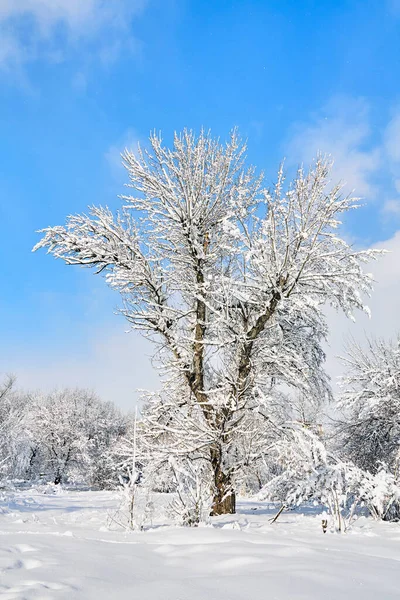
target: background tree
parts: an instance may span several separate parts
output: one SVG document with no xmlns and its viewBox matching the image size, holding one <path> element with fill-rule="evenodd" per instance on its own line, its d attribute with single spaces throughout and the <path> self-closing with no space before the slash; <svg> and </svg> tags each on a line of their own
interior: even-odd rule
<svg viewBox="0 0 400 600">
<path fill-rule="evenodd" d="M 110 463 L 109 456 L 111 447 L 124 432 L 124 421 L 119 411 L 110 403 L 102 403 L 92 391 L 78 389 L 55 390 L 47 395 L 37 395 L 33 402 L 30 414 L 30 434 L 32 446 L 35 450 L 34 464 L 31 469 L 37 473 L 42 473 L 57 485 L 71 478 L 102 487 L 107 487 L 110 477 L 117 481 L 116 469 Z"/>
<path fill-rule="evenodd" d="M 29 404 L 29 397 L 17 391 L 15 387 L 15 377 L 7 376 L 0 387 L 0 476 L 10 478 L 20 476 L 25 470 L 29 461 L 29 441 L 26 434 L 25 420 Z"/>
<path fill-rule="evenodd" d="M 329 385 L 321 367 L 324 357 L 320 344 L 328 331 L 321 308 L 327 302 L 349 314 L 355 309 L 365 310 L 361 295 L 371 290 L 371 277 L 363 272 L 361 264 L 376 255 L 373 251 L 357 252 L 336 234 L 342 214 L 357 206 L 352 198 L 341 195 L 341 186 L 331 186 L 328 178 L 329 162 L 320 158 L 307 173 L 300 169 L 292 183 L 286 187 L 282 168 L 273 190 L 263 189 L 261 177 L 244 165 L 245 148 L 234 131 L 225 146 L 203 131 L 198 138 L 188 130 L 175 136 L 172 149 L 163 146 L 161 136 L 151 135 L 151 151 L 124 152 L 123 159 L 134 195 L 121 197 L 126 205 L 115 217 L 108 209 L 92 207 L 89 215 L 69 216 L 66 226 L 48 227 L 35 249 L 42 247 L 68 264 L 94 268 L 122 296 L 123 306 L 121 310 L 134 329 L 139 329 L 153 341 L 168 390 L 168 402 L 180 407 L 178 424 L 170 427 L 183 442 L 192 422 L 202 431 L 201 452 L 209 464 L 213 488 L 213 514 L 235 511 L 235 497 L 231 472 L 231 454 L 238 428 L 248 413 L 262 408 L 268 414 L 272 388 L 283 383 L 305 391 L 311 388 L 322 397 L 329 395 Z"/>
</svg>

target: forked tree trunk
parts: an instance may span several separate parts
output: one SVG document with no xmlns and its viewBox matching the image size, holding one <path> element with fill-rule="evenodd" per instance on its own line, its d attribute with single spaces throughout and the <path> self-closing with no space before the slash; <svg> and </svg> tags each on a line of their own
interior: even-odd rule
<svg viewBox="0 0 400 600">
<path fill-rule="evenodd" d="M 213 447 L 211 450 L 211 459 L 214 475 L 214 493 L 211 516 L 226 514 L 234 514 L 236 511 L 236 495 L 231 482 L 230 476 L 223 472 L 222 466 L 222 454 L 220 448 Z"/>
</svg>

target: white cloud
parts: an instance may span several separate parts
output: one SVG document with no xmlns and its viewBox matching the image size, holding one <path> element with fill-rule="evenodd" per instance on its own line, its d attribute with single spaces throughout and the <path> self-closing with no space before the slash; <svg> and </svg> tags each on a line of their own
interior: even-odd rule
<svg viewBox="0 0 400 600">
<path fill-rule="evenodd" d="M 393 199 L 389 200 L 386 200 L 383 206 L 383 213 L 389 217 L 396 216 L 400 216 L 400 199 Z"/>
<path fill-rule="evenodd" d="M 71 31 L 87 35 L 103 26 L 127 28 L 131 19 L 145 7 L 145 0 L 21 0 L 0 0 L 0 22 L 5 22 L 20 17 L 26 17 L 32 19 L 43 34 L 49 34 L 53 28 L 60 24 L 65 24 Z"/>
<path fill-rule="evenodd" d="M 342 97 L 331 100 L 328 104 L 306 121 L 295 125 L 286 147 L 291 164 L 308 163 L 320 152 L 331 154 L 334 160 L 333 179 L 347 182 L 347 191 L 355 189 L 355 195 L 363 197 L 367 200 L 378 201 L 383 220 L 394 222 L 400 219 L 400 109 L 395 110 L 385 126 L 378 135 L 373 136 L 369 106 L 364 100 Z M 375 245 L 392 251 L 371 266 L 376 281 L 375 290 L 371 299 L 367 301 L 372 313 L 371 320 L 364 314 L 356 314 L 356 323 L 352 323 L 343 316 L 331 310 L 327 311 L 330 328 L 329 345 L 327 351 L 327 370 L 334 379 L 342 372 L 342 363 L 335 357 L 343 353 L 346 340 L 350 335 L 362 343 L 366 335 L 389 337 L 393 337 L 400 328 L 399 300 L 400 296 L 400 230 L 391 239 Z"/>
<path fill-rule="evenodd" d="M 356 314 L 356 323 L 351 322 L 342 315 L 332 310 L 328 310 L 328 320 L 330 328 L 329 345 L 327 351 L 327 369 L 330 375 L 334 378 L 342 373 L 342 364 L 336 357 L 343 354 L 346 340 L 353 337 L 361 343 L 365 343 L 365 335 L 388 338 L 394 338 L 400 328 L 400 313 L 399 309 L 400 299 L 400 230 L 391 239 L 378 243 L 373 247 L 387 249 L 389 253 L 384 255 L 370 266 L 376 282 L 371 298 L 366 301 L 371 310 L 371 319 L 361 313 Z"/>
<path fill-rule="evenodd" d="M 3 22 L 18 17 L 27 17 L 32 18 L 43 32 L 47 32 L 58 23 L 63 22 L 71 29 L 82 28 L 95 14 L 96 0 L 86 0 L 83 2 L 79 0 L 0 0 L 0 18 Z"/>
<path fill-rule="evenodd" d="M 398 109 L 393 116 L 386 128 L 384 136 L 384 147 L 389 168 L 393 179 L 394 190 L 400 195 L 400 110 Z"/>
<path fill-rule="evenodd" d="M 147 0 L 0 0 L 0 33 L 2 40 L 2 47 L 0 51 L 0 67 L 9 70 L 40 58 L 51 58 L 55 53 L 59 56 L 63 56 L 68 48 L 79 42 L 98 43 L 100 47 L 99 52 L 107 53 L 108 61 L 115 60 L 123 50 L 135 48 L 134 39 L 130 33 L 131 20 L 143 10 Z"/>
<path fill-rule="evenodd" d="M 336 97 L 328 102 L 318 113 L 314 114 L 308 122 L 296 124 L 293 129 L 287 148 L 290 161 L 310 163 L 313 158 L 320 152 L 331 155 L 334 161 L 333 177 L 348 184 L 348 191 L 356 190 L 356 195 L 369 199 L 376 196 L 377 188 L 373 180 L 382 160 L 382 151 L 380 147 L 368 147 L 368 143 L 371 133 L 371 128 L 369 120 L 369 108 L 364 100 L 344 97 Z"/>
<path fill-rule="evenodd" d="M 393 117 L 388 124 L 385 132 L 384 139 L 385 146 L 387 154 L 390 160 L 399 164 L 400 160 L 400 113 L 395 113 Z"/>
<path fill-rule="evenodd" d="M 319 152 L 331 155 L 334 162 L 332 173 L 332 179 L 346 184 L 345 191 L 350 192 L 366 201 L 376 202 L 385 223 L 389 218 L 398 221 L 400 217 L 400 108 L 395 109 L 383 128 L 373 129 L 370 108 L 365 100 L 348 97 L 336 97 L 328 102 L 321 110 L 315 113 L 306 121 L 293 126 L 286 147 L 290 165 L 304 162 L 307 166 Z"/>
</svg>

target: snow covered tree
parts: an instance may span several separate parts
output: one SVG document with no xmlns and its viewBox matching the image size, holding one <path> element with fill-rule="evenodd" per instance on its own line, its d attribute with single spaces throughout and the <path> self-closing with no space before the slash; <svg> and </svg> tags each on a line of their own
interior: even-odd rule
<svg viewBox="0 0 400 600">
<path fill-rule="evenodd" d="M 366 348 L 353 341 L 348 347 L 347 355 L 342 359 L 348 372 L 341 378 L 342 393 L 338 406 L 343 410 L 345 417 L 338 425 L 338 435 L 343 453 L 363 469 L 376 473 L 385 465 L 397 477 L 399 476 L 400 454 L 400 336 L 395 342 L 380 340 L 367 340 Z"/>
<path fill-rule="evenodd" d="M 88 267 L 105 276 L 107 283 L 121 294 L 123 305 L 121 311 L 133 328 L 140 330 L 156 344 L 155 350 L 168 390 L 168 404 L 172 420 L 163 417 L 166 431 L 173 436 L 176 453 L 199 451 L 209 464 L 213 489 L 213 515 L 235 511 L 235 496 L 231 471 L 232 451 L 238 431 L 247 415 L 262 408 L 268 416 L 272 389 L 282 383 L 305 391 L 312 389 L 322 397 L 329 394 L 328 381 L 321 368 L 324 356 L 320 343 L 328 332 L 321 306 L 330 303 L 350 316 L 354 309 L 365 310 L 361 296 L 371 290 L 371 277 L 363 272 L 362 264 L 376 255 L 373 251 L 357 252 L 336 234 L 342 214 L 357 206 L 353 198 L 341 195 L 341 185 L 331 186 L 329 179 L 329 161 L 319 158 L 307 173 L 301 167 L 292 183 L 287 185 L 281 168 L 274 189 L 266 189 L 253 168 L 245 168 L 245 148 L 234 131 L 225 145 L 203 132 L 197 137 L 190 130 L 175 136 L 172 149 L 165 148 L 159 135 L 151 135 L 151 150 L 124 151 L 123 159 L 134 195 L 123 196 L 124 208 L 115 216 L 106 208 L 90 207 L 90 213 L 69 217 L 66 226 L 48 227 L 35 249 L 44 248 L 67 264 Z"/>
</svg>

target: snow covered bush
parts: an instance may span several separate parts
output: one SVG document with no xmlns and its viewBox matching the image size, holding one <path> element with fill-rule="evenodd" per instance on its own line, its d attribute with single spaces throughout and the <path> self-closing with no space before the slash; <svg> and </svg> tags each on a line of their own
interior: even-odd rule
<svg viewBox="0 0 400 600">
<path fill-rule="evenodd" d="M 337 234 L 342 215 L 358 205 L 329 180 L 330 162 L 320 157 L 306 173 L 301 167 L 292 183 L 287 184 L 281 168 L 274 188 L 266 189 L 254 168 L 245 166 L 245 147 L 234 130 L 225 145 L 203 131 L 196 137 L 190 130 L 175 135 L 171 150 L 163 145 L 160 135 L 151 135 L 150 150 L 125 151 L 123 158 L 133 195 L 123 196 L 124 208 L 114 216 L 108 208 L 91 207 L 89 213 L 69 217 L 66 226 L 47 227 L 35 249 L 43 248 L 68 264 L 94 268 L 122 298 L 122 313 L 134 329 L 142 331 L 155 345 L 155 357 L 163 373 L 163 385 L 176 388 L 174 395 L 168 391 L 172 422 L 164 418 L 165 435 L 174 437 L 179 456 L 195 445 L 212 470 L 213 515 L 235 511 L 234 464 L 237 459 L 233 455 L 242 422 L 250 412 L 261 410 L 267 415 L 271 408 L 271 389 L 282 384 L 323 397 L 329 395 L 329 385 L 321 366 L 325 357 L 321 345 L 328 330 L 322 308 L 328 302 L 349 316 L 356 309 L 365 310 L 361 295 L 371 290 L 372 277 L 363 272 L 363 263 L 376 256 L 376 251 L 357 252 Z"/>
<path fill-rule="evenodd" d="M 186 526 L 196 526 L 201 522 L 205 522 L 209 517 L 212 505 L 212 496 L 211 473 L 210 467 L 205 461 L 193 459 L 186 457 L 178 459 L 171 457 L 169 461 L 174 478 L 176 490 L 173 499 L 169 505 L 168 510 L 170 515 L 177 521 Z"/>
<path fill-rule="evenodd" d="M 148 521 L 152 522 L 153 512 L 152 496 L 156 485 L 154 477 L 157 473 L 157 467 L 150 459 L 149 454 L 145 452 L 142 440 L 143 423 L 138 418 L 137 408 L 134 415 L 127 419 L 127 427 L 124 435 L 118 441 L 113 448 L 113 455 L 119 478 L 120 501 L 116 512 L 110 515 L 109 523 L 130 530 L 144 528 Z"/>
<path fill-rule="evenodd" d="M 353 461 L 360 467 L 375 473 L 381 470 L 384 464 L 397 479 L 399 475 L 400 441 L 400 336 L 395 342 L 380 340 L 367 340 L 366 348 L 352 341 L 348 346 L 346 356 L 342 359 L 347 370 L 341 381 L 342 392 L 338 406 L 344 412 L 344 417 L 338 425 L 337 434 L 342 453 Z"/>
<path fill-rule="evenodd" d="M 313 501 L 328 507 L 335 529 L 340 532 L 346 531 L 351 524 L 358 508 L 366 507 L 374 519 L 397 520 L 399 516 L 400 489 L 396 484 L 393 476 L 382 470 L 374 475 L 348 462 L 343 462 L 328 454 L 325 447 L 315 434 L 303 428 L 288 428 L 286 436 L 276 445 L 277 457 L 283 468 L 282 473 L 270 481 L 259 493 L 259 497 L 280 501 L 287 507 L 294 507 L 306 502 Z"/>
</svg>

